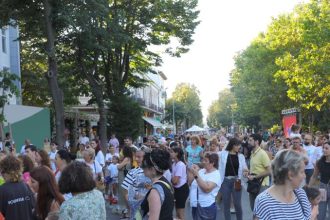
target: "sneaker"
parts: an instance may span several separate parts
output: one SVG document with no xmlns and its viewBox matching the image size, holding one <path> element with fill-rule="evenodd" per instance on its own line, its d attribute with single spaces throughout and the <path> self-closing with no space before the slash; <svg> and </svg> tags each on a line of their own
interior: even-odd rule
<svg viewBox="0 0 330 220">
<path fill-rule="evenodd" d="M 236 213 L 235 208 L 230 208 L 230 213 L 232 214 Z"/>
</svg>

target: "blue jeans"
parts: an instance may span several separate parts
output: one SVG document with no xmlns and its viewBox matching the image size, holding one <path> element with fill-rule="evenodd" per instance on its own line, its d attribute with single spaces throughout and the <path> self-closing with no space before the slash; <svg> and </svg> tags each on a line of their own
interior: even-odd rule
<svg viewBox="0 0 330 220">
<path fill-rule="evenodd" d="M 314 171 L 314 169 L 305 169 L 306 180 L 306 184 L 308 185 L 311 177 Z"/>
<path fill-rule="evenodd" d="M 321 182 L 319 187 L 327 190 L 327 201 L 321 201 L 319 204 L 319 209 L 318 220 L 325 220 L 326 218 L 327 210 L 328 212 L 328 216 L 330 216 L 330 185 L 325 184 Z"/>
<path fill-rule="evenodd" d="M 236 219 L 238 220 L 242 220 L 242 209 L 241 202 L 242 190 L 238 191 L 237 192 L 234 188 L 234 185 L 235 179 L 229 179 L 225 177 L 220 189 L 222 194 L 222 198 L 224 207 L 224 214 L 225 220 L 231 220 L 230 206 L 231 202 L 231 197 L 233 197 L 233 200 L 236 213 Z"/>
<path fill-rule="evenodd" d="M 206 220 L 216 220 L 217 208 L 216 203 L 213 203 L 212 205 L 208 207 L 203 207 L 203 209 L 205 208 L 205 210 L 208 214 L 212 216 L 211 218 L 204 219 Z M 203 218 L 199 217 L 197 211 L 197 207 L 192 207 L 192 214 L 193 220 L 203 220 Z"/>
<path fill-rule="evenodd" d="M 268 186 L 261 186 L 260 190 L 258 194 L 258 195 L 255 195 L 250 193 L 249 194 L 250 205 L 252 212 L 254 209 L 255 200 L 257 196 L 264 191 L 267 190 Z"/>
</svg>

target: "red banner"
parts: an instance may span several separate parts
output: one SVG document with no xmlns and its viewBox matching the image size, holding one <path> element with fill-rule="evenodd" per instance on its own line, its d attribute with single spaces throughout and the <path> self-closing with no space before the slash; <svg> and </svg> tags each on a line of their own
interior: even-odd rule
<svg viewBox="0 0 330 220">
<path fill-rule="evenodd" d="M 291 131 L 291 127 L 292 125 L 297 123 L 297 119 L 296 114 L 292 114 L 288 115 L 284 115 L 283 118 L 283 125 L 285 137 L 289 138 Z"/>
</svg>

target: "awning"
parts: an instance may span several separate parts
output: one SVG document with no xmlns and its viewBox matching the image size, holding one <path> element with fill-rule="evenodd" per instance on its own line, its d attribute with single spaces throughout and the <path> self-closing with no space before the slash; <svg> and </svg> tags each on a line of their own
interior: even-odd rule
<svg viewBox="0 0 330 220">
<path fill-rule="evenodd" d="M 144 120 L 148 123 L 154 127 L 158 128 L 159 127 L 163 127 L 163 124 L 157 120 L 153 118 L 147 117 L 142 117 L 143 119 Z"/>
</svg>

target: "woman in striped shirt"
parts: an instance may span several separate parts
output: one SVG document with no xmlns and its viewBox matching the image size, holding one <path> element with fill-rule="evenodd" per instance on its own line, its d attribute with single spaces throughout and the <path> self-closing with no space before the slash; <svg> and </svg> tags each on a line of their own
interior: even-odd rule
<svg viewBox="0 0 330 220">
<path fill-rule="evenodd" d="M 254 209 L 254 220 L 309 220 L 311 217 L 311 207 L 305 192 L 303 189 L 299 188 L 306 177 L 304 172 L 305 166 L 304 160 L 305 160 L 303 155 L 291 150 L 282 150 L 276 154 L 271 166 L 272 167 L 273 179 L 274 185 L 259 195 L 256 199 Z"/>
</svg>

